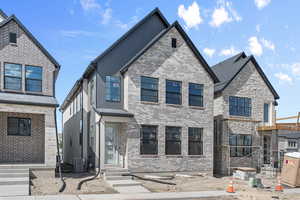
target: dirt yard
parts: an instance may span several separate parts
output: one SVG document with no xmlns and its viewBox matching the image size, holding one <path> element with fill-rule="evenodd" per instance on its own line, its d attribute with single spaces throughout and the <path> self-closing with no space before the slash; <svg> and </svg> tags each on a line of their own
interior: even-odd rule
<svg viewBox="0 0 300 200">
<path fill-rule="evenodd" d="M 94 176 L 91 174 L 86 173 L 78 174 L 63 174 L 66 183 L 66 187 L 63 193 L 59 193 L 58 191 L 60 187 L 61 183 L 59 178 L 54 178 L 54 174 L 48 171 L 33 171 L 31 174 L 31 195 L 44 195 L 67 194 L 102 194 L 117 193 L 111 187 L 106 184 L 104 180 L 98 178 L 98 179 L 84 183 L 80 191 L 76 189 L 79 182 L 82 180 Z"/>
</svg>

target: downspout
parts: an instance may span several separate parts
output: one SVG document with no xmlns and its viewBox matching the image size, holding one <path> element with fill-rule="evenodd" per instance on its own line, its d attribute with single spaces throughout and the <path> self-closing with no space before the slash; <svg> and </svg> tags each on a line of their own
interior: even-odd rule
<svg viewBox="0 0 300 200">
<path fill-rule="evenodd" d="M 98 159 L 98 171 L 93 177 L 80 181 L 77 187 L 77 190 L 81 190 L 81 187 L 83 183 L 94 180 L 95 179 L 99 176 L 101 171 L 100 164 L 100 150 L 101 150 L 100 146 L 100 142 L 99 141 L 98 149 L 99 154 Z M 97 124 L 99 124 L 100 125 L 102 118 L 102 114 Z M 100 135 L 101 127 L 99 127 L 99 139 L 100 141 Z"/>
</svg>

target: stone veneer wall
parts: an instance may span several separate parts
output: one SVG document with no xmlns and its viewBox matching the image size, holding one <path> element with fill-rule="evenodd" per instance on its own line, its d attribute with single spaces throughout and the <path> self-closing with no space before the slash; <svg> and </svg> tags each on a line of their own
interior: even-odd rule
<svg viewBox="0 0 300 200">
<path fill-rule="evenodd" d="M 263 162 L 263 149 L 261 135 L 257 130 L 257 128 L 263 120 L 264 103 L 273 103 L 275 100 L 273 95 L 255 68 L 252 62 L 249 62 L 245 68 L 240 73 L 222 93 L 222 98 L 218 97 L 214 102 L 214 108 L 223 108 L 223 112 L 214 112 L 224 117 L 221 119 L 215 115 L 215 117 L 221 123 L 223 128 L 218 132 L 218 136 L 222 138 L 222 143 L 223 147 L 219 146 L 218 148 L 221 149 L 219 157 L 221 160 L 215 162 L 218 169 L 218 173 L 223 174 L 228 174 L 228 165 L 229 153 L 228 149 L 229 141 L 229 133 L 238 134 L 249 134 L 253 136 L 252 146 L 255 146 L 252 157 L 234 158 L 230 158 L 230 167 L 259 167 Z M 229 96 L 248 97 L 252 99 L 252 115 L 250 118 L 244 117 L 229 116 Z M 272 110 L 273 120 L 275 117 L 275 109 Z M 240 119 L 238 121 L 234 120 L 230 120 L 230 118 Z"/>
<path fill-rule="evenodd" d="M 127 164 L 129 169 L 135 172 L 179 171 L 205 171 L 212 175 L 213 167 L 213 107 L 214 85 L 213 81 L 181 36 L 175 27 L 173 28 L 144 53 L 139 59 L 134 62 L 125 75 L 124 83 L 129 85 L 124 86 L 125 90 L 124 94 L 125 103 L 124 107 L 136 116 L 128 123 L 127 132 Z M 140 125 L 145 124 L 158 126 L 158 155 L 148 156 L 140 155 Z M 140 101 L 140 76 L 146 76 L 159 78 L 159 103 L 148 103 Z M 182 128 L 181 148 L 182 152 L 180 156 L 171 156 L 165 155 L 165 126 L 178 126 Z M 188 127 L 195 127 L 204 128 L 203 139 L 203 150 L 204 152 L 202 156 L 188 156 Z M 165 102 L 165 85 L 166 79 L 182 81 L 182 105 L 167 105 Z M 188 82 L 204 84 L 204 108 L 189 107 L 188 103 Z M 171 38 L 177 38 L 177 48 L 171 48 Z"/>
<path fill-rule="evenodd" d="M 18 156 L 24 156 L 23 161 L 27 163 L 43 163 L 45 167 L 54 168 L 56 164 L 56 136 L 55 127 L 54 108 L 49 107 L 31 106 L 22 105 L 6 104 L 0 104 L 0 115 L 1 119 L 0 126 L 1 133 L 0 150 L 2 152 L 6 152 L 9 157 L 3 156 L 0 160 L 1 163 L 6 162 L 13 162 L 20 161 L 23 159 Z M 32 137 L 30 139 L 19 136 L 18 137 L 12 136 L 6 136 L 7 134 L 5 130 L 7 126 L 6 119 L 8 115 L 11 116 L 18 116 L 23 117 L 23 116 L 32 118 Z M 23 144 L 25 149 L 18 149 L 20 148 L 19 144 Z M 14 155 L 18 155 L 16 160 Z M 27 150 L 25 147 L 29 147 Z M 30 147 L 27 146 L 33 145 Z M 20 151 L 24 151 L 23 153 Z M 7 141 L 8 143 L 4 142 Z"/>
</svg>

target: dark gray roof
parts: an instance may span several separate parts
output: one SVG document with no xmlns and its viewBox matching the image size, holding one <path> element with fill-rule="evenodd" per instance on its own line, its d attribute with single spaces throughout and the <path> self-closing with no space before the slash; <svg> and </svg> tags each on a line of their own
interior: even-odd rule
<svg viewBox="0 0 300 200">
<path fill-rule="evenodd" d="M 283 137 L 289 139 L 299 139 L 300 137 L 300 132 L 292 132 L 290 133 L 280 133 L 279 132 L 278 137 Z"/>
<path fill-rule="evenodd" d="M 124 117 L 132 117 L 135 115 L 133 114 L 128 112 L 128 111 L 122 109 L 118 109 L 102 108 L 97 108 L 99 109 L 95 109 L 98 114 L 103 116 L 107 116 Z"/>
<path fill-rule="evenodd" d="M 1 103 L 16 104 L 28 105 L 45 106 L 53 106 L 57 107 L 59 106 L 57 101 L 54 97 L 48 96 L 34 95 L 24 94 L 8 93 L 4 92 L 0 92 L 0 101 Z"/>
<path fill-rule="evenodd" d="M 215 93 L 218 93 L 223 91 L 231 82 L 238 74 L 247 64 L 250 61 L 252 61 L 257 70 L 273 94 L 275 99 L 279 99 L 279 95 L 277 93 L 261 68 L 258 64 L 254 56 L 248 56 L 243 52 L 240 53 L 225 60 L 217 64 L 212 67 L 213 72 L 216 74 L 220 81 L 219 83 L 215 84 Z"/>
<path fill-rule="evenodd" d="M 8 23 L 13 20 L 14 21 L 19 25 L 26 34 L 34 43 L 48 58 L 55 66 L 55 67 L 59 69 L 60 67 L 60 65 L 50 54 L 39 42 L 31 33 L 21 22 L 15 15 L 11 15 L 11 16 L 7 18 L 3 21 L 0 24 L 0 28 Z M 2 13 L 4 12 L 2 11 L 1 11 Z"/>
</svg>

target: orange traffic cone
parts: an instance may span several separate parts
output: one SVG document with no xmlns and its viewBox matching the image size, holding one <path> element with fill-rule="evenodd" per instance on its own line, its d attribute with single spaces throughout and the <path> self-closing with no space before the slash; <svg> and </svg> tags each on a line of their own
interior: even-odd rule
<svg viewBox="0 0 300 200">
<path fill-rule="evenodd" d="M 235 191 L 233 185 L 233 181 L 231 180 L 227 188 L 226 192 L 231 193 L 235 193 Z"/>
<path fill-rule="evenodd" d="M 283 186 L 281 184 L 280 177 L 278 177 L 277 185 L 275 187 L 275 191 L 283 192 Z"/>
</svg>

